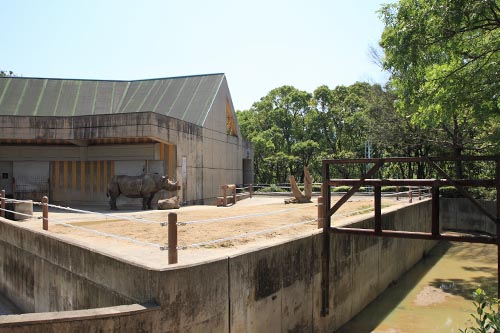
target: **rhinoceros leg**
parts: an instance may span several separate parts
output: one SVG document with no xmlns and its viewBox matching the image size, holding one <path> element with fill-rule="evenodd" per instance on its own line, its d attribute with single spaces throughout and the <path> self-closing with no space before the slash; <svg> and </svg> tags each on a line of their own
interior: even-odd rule
<svg viewBox="0 0 500 333">
<path fill-rule="evenodd" d="M 148 198 L 147 196 L 143 196 L 143 204 L 142 209 L 145 210 L 147 209 Z"/>
<path fill-rule="evenodd" d="M 155 193 L 151 193 L 148 199 L 147 200 L 147 205 L 148 209 L 152 209 L 152 201 Z"/>
<path fill-rule="evenodd" d="M 117 210 L 116 201 L 117 197 L 111 195 L 110 198 L 109 202 L 110 206 L 110 209 L 113 210 Z"/>
</svg>

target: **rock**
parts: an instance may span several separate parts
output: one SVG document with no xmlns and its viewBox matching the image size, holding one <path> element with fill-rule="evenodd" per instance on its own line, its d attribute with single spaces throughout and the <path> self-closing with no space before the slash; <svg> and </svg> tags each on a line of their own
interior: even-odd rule
<svg viewBox="0 0 500 333">
<path fill-rule="evenodd" d="M 178 209 L 180 208 L 179 199 L 179 197 L 177 196 L 173 196 L 173 197 L 165 199 L 162 199 L 158 200 L 158 208 L 159 210 Z"/>
</svg>

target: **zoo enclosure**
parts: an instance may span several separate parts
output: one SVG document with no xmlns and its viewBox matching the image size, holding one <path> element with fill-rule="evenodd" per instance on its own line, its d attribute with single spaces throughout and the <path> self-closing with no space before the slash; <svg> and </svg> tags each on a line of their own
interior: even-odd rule
<svg viewBox="0 0 500 333">
<path fill-rule="evenodd" d="M 331 160 L 323 160 L 322 167 L 322 173 L 323 183 L 322 188 L 324 221 L 323 226 L 322 275 L 321 288 L 322 292 L 321 299 L 321 315 L 326 316 L 329 312 L 329 290 L 330 234 L 345 234 L 430 240 L 441 240 L 478 243 L 497 244 L 497 252 L 498 264 L 497 272 L 500 277 L 500 156 L 463 156 L 458 158 L 440 157 L 418 157 L 412 158 L 404 157 Z M 415 232 L 396 230 L 383 230 L 382 226 L 381 203 L 381 186 L 430 186 L 432 195 L 431 232 Z M 440 228 L 439 215 L 439 202 L 440 190 L 441 186 L 453 186 L 465 197 L 471 201 L 474 206 L 496 224 L 496 235 L 476 235 L 463 234 L 459 235 L 442 233 Z M 331 227 L 331 216 L 363 185 L 374 186 L 374 229 Z M 439 178 L 431 179 L 375 179 L 371 178 L 387 163 L 423 163 L 435 171 Z M 454 179 L 437 164 L 442 162 L 450 162 L 457 163 L 468 162 L 477 162 L 494 163 L 495 179 Z M 464 187 L 494 187 L 496 191 L 496 217 L 487 211 Z M 351 164 L 363 164 L 368 171 L 358 179 L 330 179 L 330 166 Z M 340 185 L 351 186 L 350 190 L 343 195 L 332 208 L 331 204 L 330 187 Z M 500 278 L 498 285 L 498 294 L 500 298 Z"/>
</svg>

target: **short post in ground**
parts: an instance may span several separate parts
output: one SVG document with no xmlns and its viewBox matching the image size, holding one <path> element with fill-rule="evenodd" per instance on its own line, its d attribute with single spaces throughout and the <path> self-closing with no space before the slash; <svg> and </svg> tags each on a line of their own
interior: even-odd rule
<svg viewBox="0 0 500 333">
<path fill-rule="evenodd" d="M 174 264 L 178 262 L 177 239 L 177 214 L 172 212 L 168 214 L 168 264 Z"/>
<path fill-rule="evenodd" d="M 323 197 L 321 196 L 319 196 L 317 200 L 318 206 L 318 221 L 317 225 L 318 229 L 323 228 L 324 214 L 324 209 L 323 204 L 324 206 Z"/>
<path fill-rule="evenodd" d="M 42 207 L 43 225 L 43 230 L 48 230 L 48 198 L 47 196 L 43 196 L 42 201 Z"/>
<path fill-rule="evenodd" d="M 5 216 L 5 190 L 1 190 L 0 198 L 1 204 L 1 208 L 0 215 L 3 219 Z"/>
</svg>

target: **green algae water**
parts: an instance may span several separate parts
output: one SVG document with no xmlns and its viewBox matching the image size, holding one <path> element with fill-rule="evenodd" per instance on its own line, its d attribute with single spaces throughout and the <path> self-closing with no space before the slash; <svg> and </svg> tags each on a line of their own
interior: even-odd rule
<svg viewBox="0 0 500 333">
<path fill-rule="evenodd" d="M 476 312 L 472 303 L 474 291 L 480 286 L 490 296 L 497 297 L 497 245 L 441 242 L 418 264 L 368 306 L 352 320 L 335 332 L 340 333 L 402 333 L 425 332 L 448 333 L 457 332 L 473 325 L 471 314 Z"/>
</svg>

